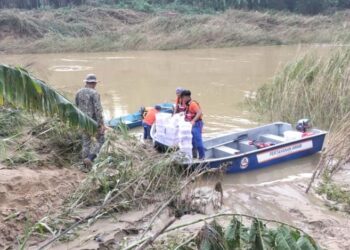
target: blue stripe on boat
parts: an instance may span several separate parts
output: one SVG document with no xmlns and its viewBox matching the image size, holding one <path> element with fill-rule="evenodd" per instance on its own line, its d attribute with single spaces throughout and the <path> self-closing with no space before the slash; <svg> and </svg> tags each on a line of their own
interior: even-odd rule
<svg viewBox="0 0 350 250">
<path fill-rule="evenodd" d="M 311 135 L 297 139 L 288 140 L 282 135 L 287 131 L 293 131 L 292 126 L 287 123 L 278 122 L 240 132 L 232 133 L 208 139 L 203 142 L 206 149 L 206 159 L 203 161 L 195 161 L 188 167 L 195 168 L 202 167 L 217 168 L 225 165 L 226 173 L 236 173 L 264 168 L 276 164 L 296 159 L 314 154 L 322 150 L 326 132 L 316 129 L 309 130 L 313 134 Z M 252 139 L 264 142 L 271 142 L 275 144 L 259 149 L 249 143 Z"/>
</svg>

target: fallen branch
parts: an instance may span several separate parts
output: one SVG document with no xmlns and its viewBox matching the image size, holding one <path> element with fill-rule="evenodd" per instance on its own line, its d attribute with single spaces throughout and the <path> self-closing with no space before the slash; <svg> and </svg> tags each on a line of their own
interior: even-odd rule
<svg viewBox="0 0 350 250">
<path fill-rule="evenodd" d="M 168 222 L 164 227 L 151 237 L 138 247 L 137 246 L 136 250 L 141 250 L 145 249 L 148 245 L 152 244 L 160 235 L 164 233 L 166 229 L 174 223 L 177 219 L 178 218 L 174 218 Z"/>
<path fill-rule="evenodd" d="M 308 193 L 315 179 L 317 174 L 319 173 L 322 168 L 322 163 L 321 165 L 322 160 L 324 157 L 323 155 L 322 157 L 316 168 L 313 173 L 310 181 L 307 188 L 306 187 L 305 193 Z"/>
<path fill-rule="evenodd" d="M 349 125 L 350 111 L 334 128 L 332 123 L 331 129 L 332 131 L 329 135 L 327 147 L 323 153 L 321 158 L 316 168 L 313 173 L 311 179 L 305 192 L 308 193 L 315 179 L 326 173 L 331 177 L 335 173 L 344 165 L 350 160 L 349 155 L 350 145 L 348 142 L 350 135 L 350 127 Z"/>
<path fill-rule="evenodd" d="M 158 210 L 151 220 L 149 224 L 144 232 L 141 237 L 142 239 L 145 235 L 150 229 L 155 220 L 166 207 L 176 198 L 178 194 L 182 192 L 190 183 L 192 183 L 205 174 L 212 173 L 214 173 L 222 171 L 226 166 L 223 166 L 219 168 L 209 169 L 204 170 L 206 171 L 202 171 L 199 173 L 195 172 L 195 176 L 192 177 L 190 176 L 188 181 L 183 184 L 166 202 L 162 204 L 162 205 Z M 199 166 L 199 168 L 200 170 L 202 166 Z"/>
<path fill-rule="evenodd" d="M 179 250 L 183 247 L 187 245 L 197 237 L 196 233 L 195 235 L 194 235 L 182 243 L 173 250 Z"/>
<path fill-rule="evenodd" d="M 119 197 L 122 193 L 131 187 L 134 183 L 138 181 L 138 179 L 137 179 L 127 185 L 123 190 L 122 190 L 105 202 L 101 206 L 96 209 L 91 213 L 78 221 L 69 227 L 58 235 L 53 238 L 47 242 L 37 250 L 42 250 L 49 246 L 50 245 L 64 235 L 81 224 L 92 218 L 93 218 L 99 214 L 102 210 L 114 200 Z"/>
</svg>

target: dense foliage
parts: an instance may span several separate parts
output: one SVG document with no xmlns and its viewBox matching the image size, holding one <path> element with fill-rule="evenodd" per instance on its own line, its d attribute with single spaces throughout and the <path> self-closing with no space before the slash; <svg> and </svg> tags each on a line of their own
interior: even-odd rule
<svg viewBox="0 0 350 250">
<path fill-rule="evenodd" d="M 284 10 L 306 14 L 316 14 L 324 11 L 350 8 L 350 1 L 346 0 L 0 0 L 0 8 L 23 8 L 27 9 L 49 7 L 61 7 L 75 5 L 90 4 L 94 5 L 99 4 L 111 4 L 133 8 L 148 11 L 152 10 L 154 6 L 162 7 L 170 5 L 174 7 L 185 6 L 191 7 L 196 9 L 221 11 L 229 8 L 250 9 L 267 9 Z"/>
<path fill-rule="evenodd" d="M 277 250 L 281 249 L 306 250 L 316 250 L 321 249 L 312 238 L 301 231 L 286 225 L 281 225 L 275 228 L 267 227 L 262 220 L 255 218 L 252 221 L 251 226 L 247 226 L 242 223 L 243 222 L 234 216 L 229 225 L 225 228 L 224 228 L 214 220 L 209 224 L 205 225 L 198 234 L 195 240 L 196 244 L 196 249 L 203 250 L 217 250 L 252 249 L 271 250 L 275 249 Z M 186 248 L 184 247 L 181 249 L 194 249 L 190 247 Z"/>
<path fill-rule="evenodd" d="M 251 10 L 254 9 L 266 9 L 287 10 L 293 12 L 297 12 L 307 14 L 316 14 L 331 8 L 350 8 L 350 4 L 349 1 L 343 0 L 178 0 L 175 2 L 180 2 L 185 4 L 192 5 L 204 8 L 213 8 L 216 10 L 224 10 L 228 8 L 242 8 Z"/>
<path fill-rule="evenodd" d="M 320 57 L 312 53 L 308 54 L 285 66 L 285 68 L 274 77 L 271 83 L 264 85 L 258 89 L 256 98 L 249 100 L 252 105 L 253 110 L 257 111 L 262 117 L 271 121 L 281 120 L 289 122 L 293 124 L 299 119 L 305 117 L 310 118 L 312 122 L 316 127 L 328 130 L 332 125 L 337 124 L 350 113 L 350 80 L 349 76 L 350 72 L 350 50 L 344 47 L 332 50 L 330 53 Z"/>
</svg>

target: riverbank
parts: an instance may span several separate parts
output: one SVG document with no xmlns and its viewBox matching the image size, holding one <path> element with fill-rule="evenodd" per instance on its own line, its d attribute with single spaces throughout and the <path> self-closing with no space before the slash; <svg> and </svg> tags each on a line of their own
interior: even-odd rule
<svg viewBox="0 0 350 250">
<path fill-rule="evenodd" d="M 107 249 L 117 249 L 117 245 L 122 245 L 122 249 L 141 238 L 155 234 L 170 221 L 174 220 L 174 214 L 182 213 L 172 226 L 174 227 L 219 213 L 234 213 L 280 221 L 301 229 L 312 237 L 325 249 L 345 249 L 350 239 L 347 210 L 339 212 L 328 210 L 336 205 L 314 192 L 304 194 L 307 184 L 311 176 L 311 171 L 286 174 L 285 166 L 271 167 L 278 177 L 261 180 L 250 182 L 242 180 L 239 184 L 229 177 L 216 173 L 210 176 L 202 176 L 198 173 L 192 176 L 178 175 L 174 172 L 176 166 L 168 161 L 169 157 L 156 154 L 150 145 L 143 144 L 125 132 L 109 134 L 105 144 L 93 170 L 88 174 L 79 172 L 76 155 L 79 151 L 79 141 L 61 124 L 44 122 L 39 119 L 31 119 L 33 124 L 29 124 L 25 114 L 11 113 L 1 110 L 0 115 L 12 116 L 11 120 L 2 118 L 1 126 L 6 140 L 1 140 L 5 153 L 1 161 L 5 165 L 0 165 L 0 196 L 0 217 L 1 247 L 37 249 L 75 223 L 80 222 L 79 227 L 75 227 L 50 247 L 54 249 L 77 249 L 86 248 L 97 249 L 107 246 Z M 153 244 L 165 244 L 167 247 L 157 249 L 172 249 L 182 241 L 181 235 L 196 234 L 203 223 L 180 229 L 169 235 L 163 235 Z M 214 204 L 215 187 L 219 181 L 223 189 L 223 205 Z M 336 175 L 348 186 L 348 171 L 341 171 Z M 194 193 L 201 193 L 196 204 L 191 197 Z M 228 223 L 230 216 L 219 220 L 224 225 Z M 266 176 L 268 169 L 261 169 L 259 174 Z M 17 120 L 18 127 L 10 126 Z M 302 162 L 293 161 L 297 165 Z M 67 148 L 74 149 L 67 152 Z M 175 197 L 174 202 L 169 203 Z"/>
<path fill-rule="evenodd" d="M 174 12 L 166 12 L 148 13 L 110 7 L 83 7 L 37 10 L 0 10 L 0 53 L 32 53 L 87 52 L 129 50 L 163 50 L 197 48 L 207 48 L 228 47 L 246 45 L 272 45 L 306 43 L 333 43 L 337 41 L 346 41 L 350 36 L 349 28 L 350 22 L 350 11 L 343 11 L 328 15 L 305 16 L 283 12 L 265 12 L 233 10 L 215 14 L 182 14 Z"/>
<path fill-rule="evenodd" d="M 188 213 L 176 221 L 170 228 L 177 227 L 213 215 L 222 213 L 227 214 L 232 213 L 249 215 L 267 219 L 280 221 L 299 228 L 314 238 L 323 249 L 341 250 L 346 249 L 350 240 L 349 218 L 347 214 L 342 212 L 330 211 L 330 204 L 328 200 L 314 193 L 305 194 L 305 189 L 312 173 L 305 173 L 284 178 L 275 181 L 252 184 L 238 184 L 223 182 L 223 206 L 215 209 L 210 203 L 202 206 L 204 211 Z M 56 250 L 85 248 L 92 249 L 99 249 L 103 247 L 116 250 L 118 245 L 122 245 L 121 249 L 140 238 L 144 231 L 152 221 L 155 212 L 162 202 L 158 202 L 142 208 L 124 213 L 118 213 L 111 217 L 104 217 L 89 226 L 85 225 L 73 233 L 73 240 L 54 243 L 51 248 Z M 153 244 L 156 249 L 174 249 L 185 238 L 190 238 L 189 235 L 200 231 L 205 222 L 201 222 L 173 232 L 168 235 L 163 235 Z M 153 223 L 151 230 L 146 235 L 154 235 L 172 219 L 171 209 L 166 208 Z M 215 181 L 220 179 L 211 178 L 210 180 L 205 178 L 194 183 L 192 188 L 200 188 L 207 191 L 203 196 L 210 196 Z M 218 220 L 222 225 L 227 225 L 231 217 L 227 216 Z M 94 208 L 79 210 L 80 217 L 90 213 Z M 338 177 L 349 176 L 347 172 L 340 172 Z M 36 249 L 38 245 L 34 240 L 30 249 Z"/>
</svg>

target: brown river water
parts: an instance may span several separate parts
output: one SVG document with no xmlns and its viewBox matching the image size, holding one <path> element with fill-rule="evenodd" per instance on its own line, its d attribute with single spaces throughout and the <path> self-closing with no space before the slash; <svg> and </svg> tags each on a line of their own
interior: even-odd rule
<svg viewBox="0 0 350 250">
<path fill-rule="evenodd" d="M 99 53 L 71 54 L 1 55 L 0 62 L 13 65 L 28 66 L 31 72 L 57 89 L 71 99 L 79 88 L 83 86 L 83 80 L 87 73 L 95 73 L 100 81 L 97 88 L 101 95 L 105 118 L 108 119 L 136 111 L 141 106 L 147 106 L 158 103 L 175 101 L 175 87 L 180 86 L 191 90 L 194 99 L 201 103 L 204 114 L 204 136 L 212 136 L 219 133 L 241 130 L 259 125 L 254 116 L 244 104 L 245 97 L 250 96 L 263 84 L 269 81 L 278 70 L 287 62 L 308 51 L 311 47 L 322 53 L 329 50 L 329 46 L 289 46 L 241 47 L 225 49 L 213 49 L 166 51 L 142 51 Z M 293 161 L 257 171 L 233 175 L 226 175 L 221 178 L 225 195 L 224 204 L 221 210 L 256 215 L 266 218 L 284 221 L 302 228 L 312 235 L 327 249 L 350 249 L 350 226 L 349 218 L 330 211 L 322 203 L 314 194 L 305 195 L 304 191 L 308 180 L 319 159 L 319 154 L 306 158 Z M 69 243 L 58 244 L 51 249 L 96 249 L 98 245 L 94 238 L 97 234 L 105 239 L 113 239 L 116 231 L 127 226 L 111 218 L 97 222 L 92 226 L 82 231 L 77 239 Z M 123 215 L 129 220 L 135 221 L 146 214 L 152 207 Z M 198 186 L 213 186 L 216 180 L 208 179 L 202 181 Z M 195 219 L 201 215 L 190 215 L 181 219 L 180 223 Z M 161 226 L 168 219 L 166 214 L 155 223 Z M 207 214 L 215 213 L 208 210 Z M 37 249 L 35 243 L 33 249 Z"/>
<path fill-rule="evenodd" d="M 257 126 L 254 115 L 249 112 L 244 102 L 245 97 L 253 95 L 260 85 L 269 81 L 277 71 L 281 69 L 287 62 L 306 52 L 311 48 L 321 52 L 330 49 L 326 46 L 296 45 L 292 46 L 258 46 L 221 49 L 180 50 L 176 51 L 140 51 L 103 53 L 65 54 L 1 55 L 1 62 L 13 65 L 28 66 L 31 72 L 58 90 L 72 100 L 75 92 L 84 85 L 83 80 L 87 73 L 95 73 L 100 81 L 97 88 L 101 95 L 105 118 L 108 119 L 136 111 L 142 106 L 147 106 L 162 102 L 173 102 L 175 98 L 175 89 L 179 86 L 192 90 L 193 99 L 201 103 L 204 114 L 204 136 L 210 136 L 229 131 L 236 131 L 251 127 Z M 315 157 L 304 158 L 298 164 L 288 163 L 278 168 L 264 170 L 257 173 L 246 174 L 227 178 L 234 178 L 239 182 L 256 183 L 275 180 L 299 173 L 311 172 L 315 164 Z M 291 164 L 298 167 L 289 168 Z"/>
<path fill-rule="evenodd" d="M 175 88 L 180 86 L 191 90 L 195 99 L 200 103 L 205 114 L 205 128 L 204 133 L 209 134 L 215 132 L 240 129 L 256 125 L 246 108 L 242 104 L 244 97 L 253 93 L 257 88 L 270 79 L 279 68 L 299 54 L 305 51 L 307 47 L 293 46 L 270 46 L 266 47 L 244 47 L 225 49 L 188 50 L 172 51 L 144 51 L 79 54 L 49 54 L 1 56 L 1 63 L 8 63 L 14 65 L 29 65 L 30 70 L 41 79 L 46 81 L 71 99 L 79 88 L 83 86 L 83 79 L 87 73 L 95 73 L 100 81 L 98 89 L 101 95 L 106 119 L 112 118 L 138 110 L 140 106 L 147 106 L 162 102 L 173 102 L 175 98 Z"/>
</svg>

